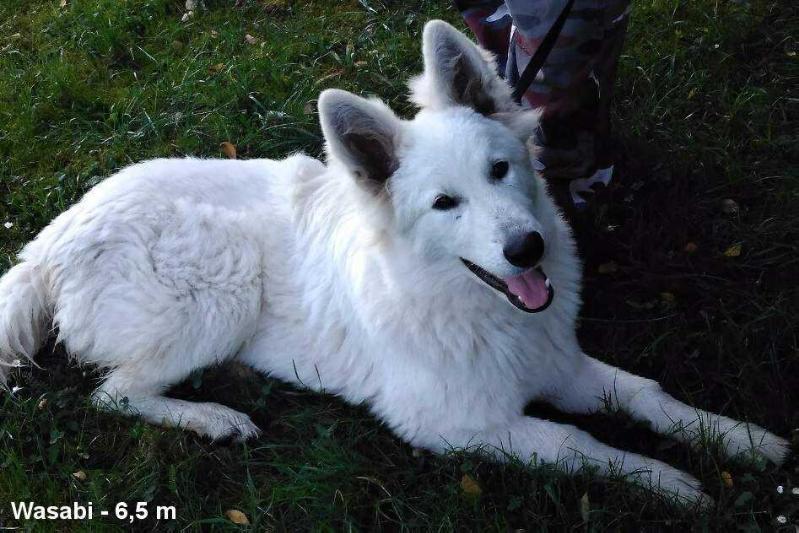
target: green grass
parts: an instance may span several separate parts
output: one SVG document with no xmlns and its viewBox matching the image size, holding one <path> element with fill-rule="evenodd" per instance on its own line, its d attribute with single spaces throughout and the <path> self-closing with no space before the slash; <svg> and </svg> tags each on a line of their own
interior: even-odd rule
<svg viewBox="0 0 799 533">
<path fill-rule="evenodd" d="M 621 147 L 620 179 L 583 214 L 572 216 L 587 271 L 580 338 L 588 353 L 661 382 L 666 390 L 689 403 L 755 422 L 787 437 L 799 426 L 799 289 L 799 178 L 796 135 L 799 13 L 784 1 L 637 1 L 621 66 L 614 120 Z M 246 445 L 217 445 L 184 433 L 94 411 L 86 399 L 99 376 L 69 365 L 61 349 L 50 344 L 36 359 L 43 368 L 20 372 L 16 397 L 0 394 L 0 527 L 23 525 L 37 530 L 116 529 L 124 525 L 112 518 L 96 519 L 89 525 L 48 522 L 17 524 L 11 521 L 9 501 L 29 500 L 52 505 L 84 500 L 109 509 L 121 501 L 177 506 L 178 520 L 158 523 L 151 518 L 137 525 L 147 529 L 237 529 L 223 515 L 230 508 L 245 512 L 256 529 L 295 530 L 319 529 L 554 530 L 704 529 L 725 531 L 773 529 L 779 514 L 799 523 L 799 497 L 789 494 L 799 482 L 795 458 L 785 467 L 737 465 L 712 450 L 692 452 L 620 417 L 565 417 L 538 405 L 531 412 L 579 424 L 606 442 L 665 460 L 698 475 L 719 505 L 701 517 L 669 506 L 621 481 L 491 464 L 465 454 L 447 458 L 417 456 L 360 408 L 347 406 L 335 398 L 303 392 L 237 368 L 207 371 L 179 387 L 175 394 L 218 401 L 253 415 L 264 436 Z M 241 157 L 278 157 L 299 149 L 318 155 L 322 143 L 313 104 L 319 91 L 329 86 L 382 96 L 405 115 L 411 112 L 402 83 L 420 68 L 419 33 L 426 19 L 442 17 L 461 24 L 445 0 L 323 2 L 307 0 L 254 1 L 234 10 L 232 0 L 212 0 L 185 24 L 180 0 L 71 0 L 63 9 L 57 0 L 4 0 L 0 5 L 0 273 L 10 266 L 19 247 L 99 180 L 128 163 L 155 156 L 220 156 L 219 143 L 233 141 Z M 476 479 L 483 491 L 476 498 L 464 494 L 459 484 L 464 473 Z M 741 206 L 736 214 L 725 214 L 720 203 L 729 197 Z M 615 261 L 617 271 L 600 275 L 598 265 Z M 739 258 L 722 254 L 732 244 L 742 245 Z M 732 488 L 721 482 L 724 470 L 732 475 Z M 264 44 L 247 44 L 248 32 Z M 84 482 L 71 474 L 85 471 Z"/>
</svg>

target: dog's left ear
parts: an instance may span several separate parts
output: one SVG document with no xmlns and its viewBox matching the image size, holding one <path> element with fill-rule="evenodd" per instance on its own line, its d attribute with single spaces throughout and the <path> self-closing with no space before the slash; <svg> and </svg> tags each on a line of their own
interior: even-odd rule
<svg viewBox="0 0 799 533">
<path fill-rule="evenodd" d="M 498 74 L 495 60 L 491 54 L 478 46 L 451 25 L 441 20 L 432 20 L 424 26 L 422 47 L 423 49 L 424 73 L 412 79 L 410 83 L 412 101 L 423 108 L 440 109 L 456 105 L 467 106 L 484 115 L 489 116 L 495 113 L 518 110 L 519 106 L 513 101 L 510 87 Z"/>
<path fill-rule="evenodd" d="M 318 104 L 321 126 L 327 145 L 328 156 L 341 161 L 352 173 L 358 183 L 373 192 L 377 193 L 383 190 L 389 178 L 397 169 L 399 165 L 397 151 L 401 130 L 401 120 L 384 104 L 377 100 L 368 100 L 342 90 L 329 89 L 321 92 Z"/>
<path fill-rule="evenodd" d="M 540 112 L 523 108 L 513 100 L 511 87 L 499 76 L 493 55 L 477 45 L 451 25 L 441 20 L 434 20 L 426 23 L 423 34 L 424 73 L 410 80 L 411 100 L 422 108 L 438 110 L 453 106 L 466 106 L 507 126 L 524 143 L 534 134 L 539 124 Z"/>
</svg>

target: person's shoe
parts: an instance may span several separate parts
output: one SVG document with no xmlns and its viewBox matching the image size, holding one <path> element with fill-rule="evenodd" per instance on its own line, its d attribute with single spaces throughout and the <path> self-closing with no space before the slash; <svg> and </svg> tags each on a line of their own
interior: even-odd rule
<svg viewBox="0 0 799 533">
<path fill-rule="evenodd" d="M 614 167 L 612 165 L 609 167 L 598 169 L 594 174 L 589 177 L 570 180 L 569 189 L 571 195 L 571 199 L 575 207 L 580 210 L 587 208 L 587 201 L 584 195 L 591 195 L 595 193 L 597 189 L 607 187 L 612 179 Z"/>
</svg>

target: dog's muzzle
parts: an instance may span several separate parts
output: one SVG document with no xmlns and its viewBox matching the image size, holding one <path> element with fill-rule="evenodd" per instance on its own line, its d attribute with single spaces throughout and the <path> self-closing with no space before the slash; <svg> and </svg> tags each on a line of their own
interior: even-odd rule
<svg viewBox="0 0 799 533">
<path fill-rule="evenodd" d="M 511 303 L 518 308 L 528 313 L 536 313 L 545 310 L 551 303 L 554 297 L 554 288 L 540 266 L 526 270 L 522 274 L 504 279 L 499 278 L 471 261 L 461 258 L 466 267 L 471 271 L 481 280 L 494 289 L 504 294 Z"/>
</svg>

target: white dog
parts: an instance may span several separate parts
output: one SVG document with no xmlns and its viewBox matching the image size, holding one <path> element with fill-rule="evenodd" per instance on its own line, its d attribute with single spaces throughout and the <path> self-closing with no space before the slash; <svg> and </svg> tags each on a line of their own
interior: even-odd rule
<svg viewBox="0 0 799 533">
<path fill-rule="evenodd" d="M 152 423 L 185 427 L 212 438 L 257 436 L 258 430 L 246 415 L 218 404 L 183 401 L 164 396 L 165 391 L 197 369 L 235 359 L 269 375 L 305 387 L 333 392 L 353 403 L 366 403 L 396 434 L 414 446 L 442 453 L 452 449 L 475 449 L 491 458 L 556 463 L 568 471 L 589 464 L 603 473 L 622 472 L 637 482 L 691 502 L 704 499 L 698 480 L 662 462 L 609 447 L 574 427 L 524 416 L 523 409 L 531 399 L 544 399 L 565 412 L 586 413 L 617 406 L 659 432 L 696 445 L 706 432 L 721 435 L 727 454 L 758 454 L 779 464 L 789 451 L 786 441 L 760 428 L 690 407 L 664 393 L 657 383 L 610 366 L 581 353 L 575 334 L 580 288 L 580 266 L 570 232 L 533 169 L 526 142 L 537 125 L 537 114 L 516 107 L 490 56 L 448 24 L 436 20 L 424 27 L 424 73 L 412 82 L 413 97 L 423 110 L 411 121 L 400 120 L 385 104 L 333 89 L 320 94 L 319 111 L 327 149 L 327 164 L 299 154 L 280 161 L 155 160 L 128 167 L 91 190 L 80 202 L 54 220 L 20 255 L 21 261 L 0 280 L 0 359 L 6 367 L 33 357 L 53 323 L 70 355 L 107 371 L 93 398 L 99 406 L 137 414 Z"/>
</svg>

